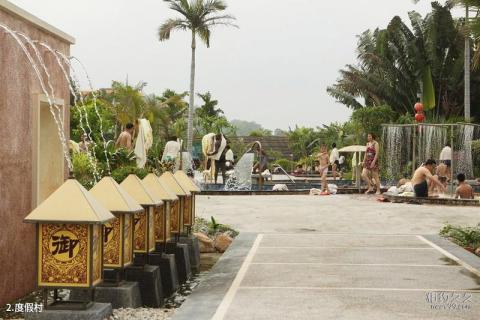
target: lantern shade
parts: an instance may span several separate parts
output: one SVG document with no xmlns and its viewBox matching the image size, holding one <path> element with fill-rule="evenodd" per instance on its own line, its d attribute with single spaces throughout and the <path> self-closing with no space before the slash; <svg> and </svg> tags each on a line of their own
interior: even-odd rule
<svg viewBox="0 0 480 320">
<path fill-rule="evenodd" d="M 190 196 L 191 192 L 187 190 L 184 190 L 182 187 L 175 178 L 173 174 L 170 172 L 164 172 L 159 178 L 162 183 L 173 192 L 178 196 Z"/>
<path fill-rule="evenodd" d="M 178 227 L 178 219 L 177 215 L 171 215 L 172 202 L 176 202 L 180 199 L 175 194 L 162 183 L 154 173 L 148 175 L 142 180 L 146 187 L 148 187 L 154 194 L 165 202 L 164 207 L 162 208 L 155 208 L 155 215 L 154 219 L 155 229 L 155 241 L 161 243 L 165 243 L 171 239 L 171 230 L 173 225 L 174 232 Z"/>
<path fill-rule="evenodd" d="M 177 195 L 173 193 L 170 189 L 163 184 L 155 174 L 151 173 L 146 176 L 142 181 L 147 188 L 156 196 L 160 199 L 164 201 L 171 201 L 178 200 L 178 199 Z"/>
<path fill-rule="evenodd" d="M 81 185 L 77 180 L 69 179 L 26 217 L 23 221 L 31 223 L 57 223 L 80 224 L 102 224 L 115 218 L 112 214 Z"/>
<path fill-rule="evenodd" d="M 143 212 L 144 208 L 137 203 L 112 177 L 104 177 L 89 191 L 93 196 L 116 216 L 116 219 L 104 224 L 104 235 L 103 239 L 104 247 L 104 266 L 113 269 L 123 268 L 133 262 L 133 214 Z"/>
<path fill-rule="evenodd" d="M 195 192 L 197 193 L 201 191 L 199 187 L 193 182 L 191 178 L 187 176 L 184 171 L 180 170 L 178 170 L 174 175 L 175 179 L 180 183 L 183 188 L 191 192 Z"/>
<path fill-rule="evenodd" d="M 103 177 L 89 192 L 106 208 L 112 212 L 121 213 L 133 213 L 143 211 L 143 208 L 111 177 Z"/>
<path fill-rule="evenodd" d="M 191 196 L 191 192 L 187 190 L 175 179 L 174 175 L 170 172 L 166 172 L 160 176 L 159 180 L 179 197 L 179 201 L 173 204 L 171 210 L 171 232 L 177 234 L 181 234 L 184 230 L 184 225 L 191 225 L 191 218 L 190 211 L 188 208 L 188 203 Z"/>
<path fill-rule="evenodd" d="M 154 207 L 160 207 L 164 202 L 159 198 L 135 175 L 131 174 L 120 184 L 133 198 L 145 208 L 142 212 L 136 213 L 134 219 L 134 253 L 148 253 L 155 250 L 154 218 Z"/>
<path fill-rule="evenodd" d="M 160 206 L 164 202 L 160 199 L 151 192 L 136 175 L 131 174 L 119 185 L 137 202 L 143 206 Z"/>
</svg>

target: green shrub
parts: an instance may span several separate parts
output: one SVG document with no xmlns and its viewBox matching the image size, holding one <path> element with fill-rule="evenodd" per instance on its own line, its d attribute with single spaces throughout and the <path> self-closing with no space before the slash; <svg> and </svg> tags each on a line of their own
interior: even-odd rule
<svg viewBox="0 0 480 320">
<path fill-rule="evenodd" d="M 200 232 L 206 234 L 211 237 L 214 238 L 217 234 L 222 233 L 227 233 L 233 238 L 237 236 L 240 233 L 227 225 L 217 223 L 214 217 L 212 216 L 210 221 L 200 217 L 195 218 L 195 223 L 193 227 L 193 232 Z"/>
<path fill-rule="evenodd" d="M 448 224 L 442 228 L 440 232 L 440 235 L 447 238 L 457 244 L 463 247 L 467 247 L 476 248 L 480 247 L 480 224 L 475 227 L 467 227 L 455 226 Z"/>
<path fill-rule="evenodd" d="M 119 168 L 115 169 L 112 173 L 112 177 L 117 183 L 121 183 L 128 175 L 133 174 L 137 175 L 140 179 L 142 179 L 150 172 L 146 169 L 141 169 L 134 166 L 126 166 Z"/>
<path fill-rule="evenodd" d="M 76 180 L 86 188 L 89 189 L 94 186 L 95 183 L 93 166 L 88 157 L 87 153 L 73 153 L 72 155 L 73 173 Z"/>
</svg>

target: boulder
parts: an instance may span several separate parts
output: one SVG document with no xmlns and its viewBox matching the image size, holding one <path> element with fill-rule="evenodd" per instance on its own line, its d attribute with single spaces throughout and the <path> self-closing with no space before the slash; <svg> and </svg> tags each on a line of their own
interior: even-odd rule
<svg viewBox="0 0 480 320">
<path fill-rule="evenodd" d="M 222 253 L 225 252 L 232 242 L 233 240 L 231 237 L 226 234 L 221 234 L 217 236 L 215 240 L 215 247 L 218 251 Z"/>
<path fill-rule="evenodd" d="M 475 254 L 478 256 L 480 256 L 480 247 L 475 250 Z"/>
<path fill-rule="evenodd" d="M 202 233 L 196 233 L 192 234 L 199 240 L 199 242 L 200 253 L 212 253 L 216 252 L 215 246 L 214 245 L 214 241 L 212 240 L 206 235 Z"/>
</svg>

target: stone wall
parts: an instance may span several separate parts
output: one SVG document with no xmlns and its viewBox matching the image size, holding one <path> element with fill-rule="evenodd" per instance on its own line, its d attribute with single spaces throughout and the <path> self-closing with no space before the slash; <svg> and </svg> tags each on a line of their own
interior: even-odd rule
<svg viewBox="0 0 480 320">
<path fill-rule="evenodd" d="M 34 207 L 33 175 L 33 152 L 34 144 L 32 131 L 34 100 L 42 91 L 33 69 L 24 54 L 11 36 L 0 29 L 0 191 L 0 306 L 24 295 L 35 289 L 36 283 L 36 251 L 35 226 L 23 223 L 23 219 Z M 0 0 L 0 23 L 14 30 L 22 32 L 33 39 L 42 41 L 68 55 L 72 38 L 66 38 L 54 28 L 17 8 L 6 1 Z M 52 55 L 43 50 L 41 52 L 51 75 L 56 98 L 64 100 L 67 105 L 70 100 L 67 82 Z M 65 107 L 65 131 L 68 136 L 69 120 L 68 106 Z M 50 139 L 59 139 L 56 135 Z"/>
</svg>

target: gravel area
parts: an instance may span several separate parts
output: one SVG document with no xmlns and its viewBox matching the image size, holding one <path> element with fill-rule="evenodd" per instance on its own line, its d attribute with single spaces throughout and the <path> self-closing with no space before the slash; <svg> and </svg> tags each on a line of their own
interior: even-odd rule
<svg viewBox="0 0 480 320">
<path fill-rule="evenodd" d="M 129 319 L 136 320 L 165 320 L 170 318 L 174 311 L 174 309 L 166 309 L 144 308 L 139 308 L 135 309 L 129 308 L 122 308 L 118 309 L 113 309 L 113 316 L 111 316 L 109 320 L 131 320 Z"/>
</svg>

